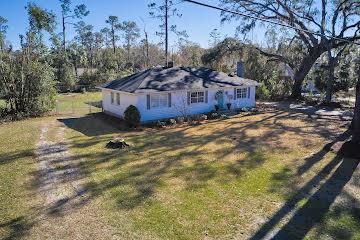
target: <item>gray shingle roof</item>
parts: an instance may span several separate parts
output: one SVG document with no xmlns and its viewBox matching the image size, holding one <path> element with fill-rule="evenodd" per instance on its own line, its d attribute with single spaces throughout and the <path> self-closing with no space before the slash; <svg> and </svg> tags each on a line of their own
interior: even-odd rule
<svg viewBox="0 0 360 240">
<path fill-rule="evenodd" d="M 240 86 L 255 86 L 259 84 L 256 81 L 235 76 L 230 76 L 222 72 L 218 72 L 208 68 L 202 67 L 198 68 L 180 67 L 175 67 L 171 68 L 153 68 L 119 79 L 107 83 L 102 86 L 104 88 L 134 93 L 140 93 L 164 91 L 183 90 L 211 88 L 218 88 Z"/>
</svg>

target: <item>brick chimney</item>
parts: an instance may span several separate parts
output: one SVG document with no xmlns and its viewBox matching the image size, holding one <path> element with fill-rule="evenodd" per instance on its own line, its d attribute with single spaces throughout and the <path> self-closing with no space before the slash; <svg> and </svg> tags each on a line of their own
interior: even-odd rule
<svg viewBox="0 0 360 240">
<path fill-rule="evenodd" d="M 241 60 L 237 62 L 237 69 L 236 73 L 238 77 L 244 77 L 244 62 Z"/>
<path fill-rule="evenodd" d="M 169 61 L 167 67 L 167 68 L 171 68 L 174 67 L 174 61 Z"/>
</svg>

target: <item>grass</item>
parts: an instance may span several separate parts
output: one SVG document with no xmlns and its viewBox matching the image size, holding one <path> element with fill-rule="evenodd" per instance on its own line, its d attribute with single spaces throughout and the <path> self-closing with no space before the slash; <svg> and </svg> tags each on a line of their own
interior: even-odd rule
<svg viewBox="0 0 360 240">
<path fill-rule="evenodd" d="M 32 119 L 17 122 L 0 124 L 1 139 L 0 150 L 0 177 L 1 175 L 0 187 L 0 239 L 11 239 L 20 236 L 29 226 L 27 217 L 31 211 L 31 192 L 30 190 L 32 174 L 34 170 L 35 155 L 34 151 L 36 142 L 38 141 L 40 125 L 44 119 Z"/>
<path fill-rule="evenodd" d="M 268 219 L 275 215 L 282 204 L 293 199 L 300 189 L 310 180 L 317 177 L 318 172 L 325 166 L 333 161 L 335 154 L 327 153 L 320 157 L 307 159 L 314 153 L 320 152 L 325 143 L 336 137 L 344 129 L 335 124 L 327 124 L 309 120 L 297 113 L 275 112 L 245 117 L 234 117 L 227 120 L 210 122 L 199 126 L 186 126 L 162 130 L 146 129 L 139 131 L 122 131 L 120 122 L 116 121 L 110 122 L 99 115 L 89 115 L 85 117 L 65 120 L 69 127 L 68 136 L 73 143 L 72 149 L 78 157 L 84 159 L 82 166 L 89 173 L 88 180 L 92 194 L 99 199 L 112 222 L 129 237 L 145 232 L 152 238 L 179 239 L 200 239 L 208 236 L 214 238 L 248 238 Z M 121 136 L 134 145 L 130 150 L 109 150 L 104 147 L 108 140 Z M 356 236 L 360 236 L 353 221 L 347 221 L 348 214 L 344 221 L 350 224 L 347 230 Z M 297 202 L 295 207 L 300 208 L 307 206 L 308 199 L 301 197 Z M 315 225 L 307 237 L 316 239 Z M 321 181 L 327 181 L 325 176 Z"/>
<path fill-rule="evenodd" d="M 56 100 L 56 107 L 54 110 L 56 113 L 64 115 L 75 114 L 79 115 L 84 114 L 97 112 L 101 112 L 101 92 L 88 92 L 81 94 L 75 93 L 63 94 L 59 94 Z"/>
<path fill-rule="evenodd" d="M 261 231 L 268 232 L 267 225 L 288 229 L 285 219 L 293 209 L 310 215 L 310 219 L 322 216 L 318 224 L 311 224 L 307 230 L 294 233 L 307 239 L 318 239 L 325 236 L 344 239 L 356 239 L 360 238 L 359 221 L 359 209 L 356 205 L 344 206 L 340 203 L 329 209 L 331 197 L 340 195 L 346 200 L 353 189 L 341 185 L 352 172 L 333 183 L 333 179 L 345 161 L 339 160 L 334 153 L 323 150 L 325 144 L 335 139 L 346 128 L 340 124 L 309 119 L 301 114 L 276 111 L 250 116 L 235 116 L 229 119 L 218 121 L 210 121 L 205 124 L 194 126 L 185 125 L 166 129 L 152 129 L 126 130 L 120 121 L 97 113 L 68 117 L 64 116 L 59 120 L 67 126 L 66 135 L 71 144 L 71 150 L 75 157 L 83 174 L 82 181 L 86 182 L 94 204 L 101 209 L 102 214 L 116 230 L 118 236 L 129 239 L 199 239 L 208 238 L 221 239 L 236 238 L 243 239 L 261 235 Z M 5 133 L 0 147 L 1 159 L 0 172 L 5 176 L 1 188 L 1 220 L 1 234 L 8 236 L 17 229 L 32 228 L 22 220 L 20 226 L 10 222 L 18 219 L 28 219 L 31 202 L 19 199 L 29 199 L 30 195 L 28 186 L 34 159 L 33 153 L 34 143 L 39 136 L 39 125 L 49 118 L 22 121 L 0 126 L 0 131 Z M 59 96 L 59 99 L 68 108 L 74 101 L 85 107 L 88 101 L 97 101 L 101 96 L 97 93 Z M 114 137 L 122 137 L 134 147 L 122 150 L 105 149 L 105 144 Z M 324 192 L 342 192 L 324 198 L 320 197 L 313 199 L 311 194 Z M 26 153 L 7 162 L 8 156 L 20 154 Z M 299 219 L 295 216 L 293 226 L 301 225 Z M 316 206 L 317 210 L 306 211 Z M 324 188 L 326 184 L 331 190 Z"/>
</svg>

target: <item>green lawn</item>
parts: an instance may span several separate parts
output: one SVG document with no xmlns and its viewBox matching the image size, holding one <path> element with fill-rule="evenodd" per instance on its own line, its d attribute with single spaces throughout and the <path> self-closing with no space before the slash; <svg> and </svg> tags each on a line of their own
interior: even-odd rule
<svg viewBox="0 0 360 240">
<path fill-rule="evenodd" d="M 1 135 L 0 146 L 0 174 L 1 178 L 0 185 L 0 239 L 15 239 L 23 234 L 27 229 L 31 227 L 32 203 L 33 194 L 32 183 L 33 174 L 36 169 L 35 162 L 35 145 L 39 137 L 40 124 L 46 119 L 31 119 L 10 123 L 0 124 L 0 131 Z"/>
<path fill-rule="evenodd" d="M 335 154 L 321 151 L 324 145 L 344 130 L 337 123 L 333 124 L 308 120 L 299 114 L 292 114 L 281 112 L 270 113 L 244 117 L 237 116 L 228 120 L 211 122 L 198 126 L 186 126 L 162 130 L 150 129 L 139 131 L 121 131 L 121 123 L 117 121 L 108 121 L 97 115 L 66 120 L 69 127 L 68 136 L 73 142 L 72 150 L 80 158 L 84 159 L 82 166 L 88 173 L 89 188 L 94 196 L 99 198 L 113 224 L 131 238 L 145 232 L 151 238 L 174 239 L 201 239 L 207 236 L 217 239 L 240 238 L 250 238 L 262 225 L 282 211 L 281 205 L 287 202 L 296 202 L 294 208 L 307 208 L 311 199 L 303 196 L 303 192 L 311 192 L 306 185 L 310 183 L 318 184 L 331 178 L 329 174 L 317 176 L 324 166 L 327 171 L 333 172 L 337 167 L 329 168 L 336 159 Z M 313 211 L 314 216 L 325 214 L 325 220 L 320 227 L 316 225 L 310 227 L 310 234 L 304 234 L 310 239 L 316 239 L 320 236 L 328 235 L 339 237 L 339 231 L 355 239 L 359 237 L 360 233 L 356 209 L 341 210 L 341 229 L 334 228 L 334 213 L 325 211 L 319 212 Z M 109 150 L 104 147 L 107 141 L 114 137 L 122 137 L 134 145 L 130 150 Z M 274 227 L 284 225 L 283 221 L 275 218 L 277 222 Z M 298 236 L 304 235 L 301 231 Z"/>
<path fill-rule="evenodd" d="M 67 126 L 66 136 L 70 143 L 70 148 L 79 165 L 82 181 L 86 182 L 93 202 L 103 211 L 102 215 L 116 228 L 118 236 L 129 239 L 219 239 L 260 237 L 276 228 L 307 239 L 320 239 L 326 237 L 337 239 L 360 239 L 360 220 L 358 203 L 360 197 L 353 193 L 359 190 L 359 186 L 348 186 L 347 181 L 354 174 L 351 161 L 338 158 L 336 154 L 323 149 L 324 145 L 334 139 L 346 129 L 342 124 L 312 120 L 300 114 L 276 111 L 250 116 L 235 116 L 225 120 L 213 120 L 197 126 L 178 126 L 174 128 L 127 130 L 121 121 L 98 113 L 74 116 L 62 116 L 59 120 Z M 40 125 L 51 118 L 40 118 L 0 125 L 2 137 L 0 147 L 1 199 L 0 236 L 7 237 L 33 227 L 27 221 L 33 214 L 31 197 L 34 190 L 31 186 L 32 172 L 34 168 L 34 147 L 39 135 Z M 99 93 L 61 95 L 58 99 L 67 104 L 75 100 L 79 105 L 88 106 L 86 102 L 97 101 L 101 98 Z M 134 146 L 123 150 L 105 149 L 106 142 L 115 137 L 122 137 Z M 339 196 L 353 204 L 334 203 L 334 198 Z M 296 214 L 292 217 L 290 213 L 297 209 L 307 220 Z M 311 219 L 317 219 L 319 224 L 312 223 Z M 328 210 L 331 203 L 335 206 Z"/>
<path fill-rule="evenodd" d="M 101 92 L 88 92 L 83 94 L 79 93 L 59 94 L 56 100 L 56 107 L 53 111 L 62 115 L 66 115 L 73 114 L 82 115 L 90 113 L 99 112 L 101 111 L 101 101 L 102 99 Z"/>
</svg>

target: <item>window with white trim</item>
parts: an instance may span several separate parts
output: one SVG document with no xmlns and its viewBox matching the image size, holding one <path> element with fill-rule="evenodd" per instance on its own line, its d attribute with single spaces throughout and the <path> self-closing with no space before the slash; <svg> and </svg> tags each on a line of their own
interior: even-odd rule
<svg viewBox="0 0 360 240">
<path fill-rule="evenodd" d="M 168 94 L 155 94 L 150 96 L 151 108 L 163 108 L 168 107 Z"/>
<path fill-rule="evenodd" d="M 201 103 L 205 102 L 204 98 L 205 94 L 204 91 L 200 91 L 198 92 L 191 92 L 190 95 L 190 103 Z"/>
<path fill-rule="evenodd" d="M 239 88 L 237 89 L 236 90 L 236 97 L 237 99 L 242 98 L 247 98 L 247 94 L 248 90 L 247 88 Z"/>
<path fill-rule="evenodd" d="M 111 104 L 114 104 L 114 93 L 112 92 L 110 93 L 111 97 Z"/>
<path fill-rule="evenodd" d="M 116 93 L 116 101 L 117 105 L 120 105 L 120 93 Z"/>
</svg>

